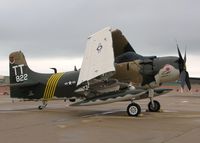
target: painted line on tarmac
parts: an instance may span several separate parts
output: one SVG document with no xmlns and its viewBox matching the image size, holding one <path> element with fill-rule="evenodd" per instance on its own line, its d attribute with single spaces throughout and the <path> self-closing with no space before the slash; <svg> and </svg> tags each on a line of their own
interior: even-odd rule
<svg viewBox="0 0 200 143">
<path fill-rule="evenodd" d="M 109 111 L 105 111 L 92 114 L 90 114 L 82 116 L 84 118 L 92 117 L 96 116 L 105 115 L 111 114 L 119 112 L 123 112 L 126 110 L 111 110 Z"/>
<path fill-rule="evenodd" d="M 190 101 L 185 100 L 183 101 L 180 102 L 182 103 L 188 103 Z"/>
</svg>

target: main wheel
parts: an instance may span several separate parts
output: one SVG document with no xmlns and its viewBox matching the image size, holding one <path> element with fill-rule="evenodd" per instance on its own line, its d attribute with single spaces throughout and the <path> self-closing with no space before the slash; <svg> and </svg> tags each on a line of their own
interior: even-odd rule
<svg viewBox="0 0 200 143">
<path fill-rule="evenodd" d="M 141 113 L 141 109 L 140 105 L 139 105 L 135 103 L 130 103 L 132 104 L 129 104 L 127 108 L 127 112 L 129 116 L 137 116 Z"/>
<path fill-rule="evenodd" d="M 151 101 L 149 102 L 148 107 L 149 111 L 152 112 L 158 112 L 160 109 L 160 103 L 158 101 L 154 100 L 153 99 L 154 107 Z"/>
</svg>

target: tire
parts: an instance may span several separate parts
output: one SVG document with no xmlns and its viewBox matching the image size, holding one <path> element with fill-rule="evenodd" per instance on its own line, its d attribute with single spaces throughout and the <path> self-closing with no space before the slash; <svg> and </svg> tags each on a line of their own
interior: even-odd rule
<svg viewBox="0 0 200 143">
<path fill-rule="evenodd" d="M 135 116 L 135 117 L 139 115 L 141 113 L 141 109 L 140 105 L 136 104 L 137 103 L 132 103 L 130 104 L 129 104 L 127 108 L 127 112 L 129 116 Z"/>
<path fill-rule="evenodd" d="M 148 107 L 148 108 L 150 112 L 158 112 L 160 109 L 160 103 L 158 101 L 154 100 L 153 99 L 154 104 L 154 108 L 151 101 L 149 102 Z"/>
<path fill-rule="evenodd" d="M 40 105 L 39 107 L 38 105 L 38 109 L 41 110 L 44 108 Z"/>
</svg>

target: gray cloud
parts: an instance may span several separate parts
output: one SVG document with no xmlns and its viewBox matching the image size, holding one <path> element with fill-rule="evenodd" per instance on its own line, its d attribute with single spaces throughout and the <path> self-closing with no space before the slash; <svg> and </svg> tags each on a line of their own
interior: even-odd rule
<svg viewBox="0 0 200 143">
<path fill-rule="evenodd" d="M 177 53 L 175 39 L 177 39 L 180 43 L 181 49 L 184 50 L 186 45 L 188 53 L 198 55 L 200 52 L 199 44 L 200 46 L 200 20 L 199 9 L 200 1 L 196 0 L 143 0 L 117 0 L 103 0 L 99 1 L 83 0 L 65 1 L 67 0 L 1 0 L 0 3 L 0 55 L 0 59 L 6 58 L 10 52 L 17 50 L 21 50 L 33 57 L 79 57 L 83 55 L 86 44 L 86 40 L 89 35 L 107 26 L 112 26 L 121 29 L 124 34 L 137 52 L 146 55 L 160 55 L 171 54 L 175 55 Z"/>
</svg>

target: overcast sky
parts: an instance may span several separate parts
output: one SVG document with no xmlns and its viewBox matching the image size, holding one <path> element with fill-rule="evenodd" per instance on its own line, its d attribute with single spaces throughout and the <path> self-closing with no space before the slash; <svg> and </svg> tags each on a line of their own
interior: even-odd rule
<svg viewBox="0 0 200 143">
<path fill-rule="evenodd" d="M 200 0 L 98 0 L 75 0 L 71 1 L 65 0 L 0 0 L 0 74 L 8 75 L 8 54 L 17 50 L 23 51 L 27 59 L 28 64 L 35 70 L 39 72 L 52 72 L 48 69 L 51 67 L 56 67 L 61 70 L 70 70 L 75 65 L 81 66 L 82 59 L 86 45 L 86 40 L 88 36 L 105 27 L 109 26 L 120 29 L 137 52 L 144 55 L 155 55 L 159 56 L 168 55 L 177 55 L 176 44 L 176 39 L 179 43 L 183 53 L 187 46 L 188 60 L 188 69 L 192 76 L 200 76 L 200 68 L 198 68 L 200 58 L 197 57 L 200 53 Z"/>
</svg>

